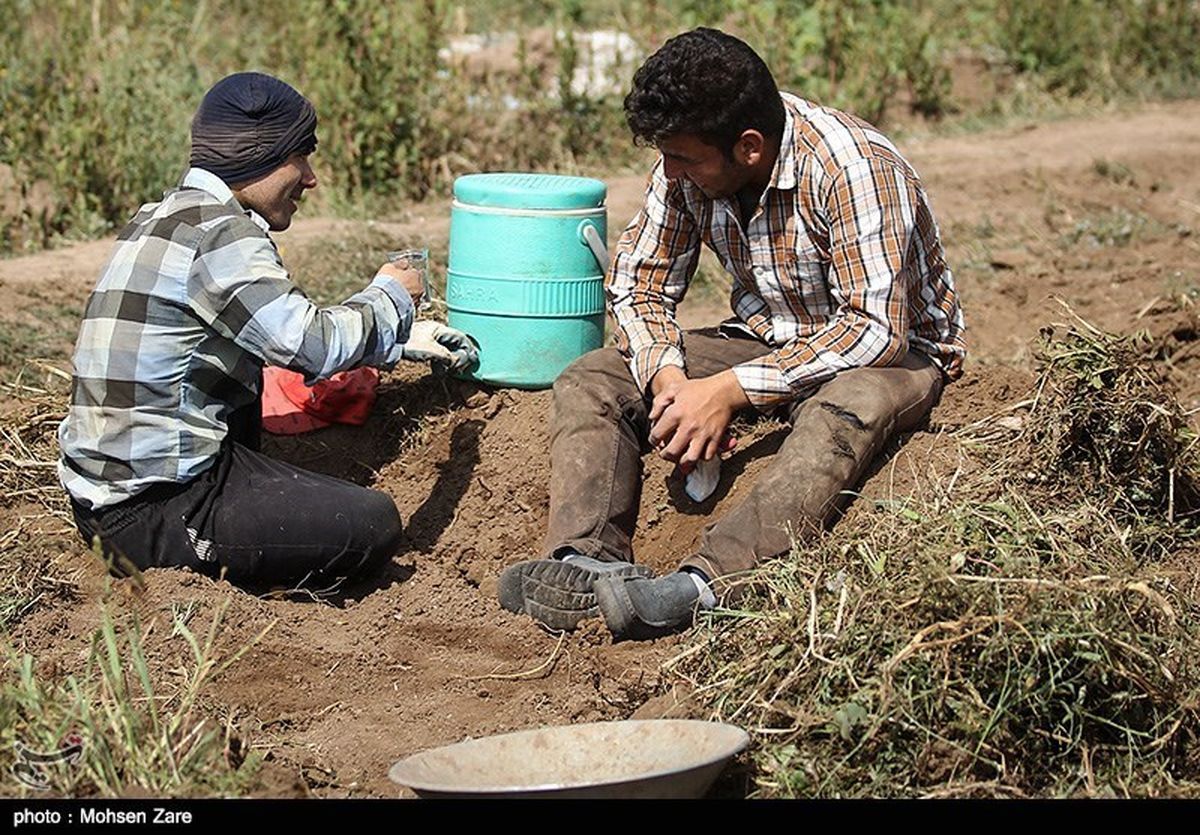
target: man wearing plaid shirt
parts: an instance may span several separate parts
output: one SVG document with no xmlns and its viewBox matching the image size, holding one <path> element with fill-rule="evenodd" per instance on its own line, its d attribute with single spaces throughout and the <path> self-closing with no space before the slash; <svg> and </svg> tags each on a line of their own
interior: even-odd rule
<svg viewBox="0 0 1200 835">
<path fill-rule="evenodd" d="M 118 573 L 154 567 L 184 567 L 258 588 L 302 586 L 321 588 L 379 565 L 398 551 L 402 525 L 393 501 L 386 494 L 270 459 L 258 453 L 263 368 L 267 363 L 301 372 L 310 383 L 360 365 L 390 368 L 403 358 L 463 366 L 474 360 L 467 336 L 433 322 L 414 322 L 414 305 L 423 291 L 419 273 L 384 264 L 367 287 L 336 307 L 317 308 L 291 280 L 268 233 L 287 229 L 305 191 L 318 184 L 307 159 L 316 147 L 316 115 L 311 104 L 283 81 L 258 73 L 240 73 L 221 80 L 205 96 L 192 123 L 191 167 L 177 188 L 142 209 L 124 229 L 86 307 L 75 351 L 71 403 L 60 429 L 59 477 L 69 494 L 79 532 L 89 545 L 97 542 Z"/>
<path fill-rule="evenodd" d="M 713 29 L 699 29 L 671 39 L 638 70 L 624 106 L 635 139 L 656 146 L 662 156 L 650 177 L 643 208 L 620 239 L 609 274 L 608 291 L 619 345 L 590 353 L 568 368 L 556 383 L 548 558 L 517 563 L 501 574 L 500 603 L 561 629 L 600 614 L 616 637 L 647 638 L 682 628 L 739 574 L 809 538 L 835 519 L 843 493 L 854 487 L 889 440 L 920 425 L 939 398 L 943 384 L 960 376 L 965 351 L 963 316 L 921 180 L 888 139 L 858 118 L 779 92 L 768 68 L 746 43 Z M 631 543 L 640 499 L 641 454 L 654 448 L 687 475 L 735 445 L 727 430 L 737 411 L 784 409 L 793 427 L 781 449 L 738 506 L 706 528 L 696 552 L 686 556 L 679 571 L 656 579 L 632 561 Z M 674 317 L 694 273 L 701 246 L 709 246 L 732 277 L 731 319 L 716 328 L 683 332 Z"/>
</svg>

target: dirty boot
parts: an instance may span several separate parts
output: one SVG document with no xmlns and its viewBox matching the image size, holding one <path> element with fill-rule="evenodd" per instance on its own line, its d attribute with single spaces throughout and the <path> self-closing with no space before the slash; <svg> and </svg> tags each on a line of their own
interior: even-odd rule
<svg viewBox="0 0 1200 835">
<path fill-rule="evenodd" d="M 571 630 L 583 620 L 600 616 L 592 586 L 601 577 L 647 577 L 652 575 L 648 568 L 624 562 L 607 562 L 580 555 L 574 555 L 562 560 L 529 560 L 509 566 L 500 575 L 498 593 L 500 604 L 509 611 L 527 614 L 554 629 Z"/>
<path fill-rule="evenodd" d="M 657 578 L 606 576 L 597 580 L 594 587 L 597 604 L 609 629 L 616 638 L 644 640 L 677 632 L 691 625 L 696 609 L 702 607 L 700 587 L 689 573 L 680 571 Z"/>
</svg>

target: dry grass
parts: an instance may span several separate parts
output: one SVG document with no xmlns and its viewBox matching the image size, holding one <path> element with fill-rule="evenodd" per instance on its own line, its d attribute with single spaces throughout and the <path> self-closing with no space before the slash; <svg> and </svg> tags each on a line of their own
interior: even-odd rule
<svg viewBox="0 0 1200 835">
<path fill-rule="evenodd" d="M 1194 479 L 1199 470 L 1187 422 L 1147 359 L 1141 337 L 1111 337 L 1076 319 L 1042 344 L 1040 381 L 1020 407 L 979 421 L 942 441 L 959 449 L 954 472 L 931 472 L 907 500 L 859 508 L 833 533 L 752 577 L 757 589 L 741 610 L 714 612 L 671 668 L 689 682 L 711 715 L 752 728 L 758 792 L 767 796 L 1196 796 L 1200 791 L 1200 633 Z"/>
<path fill-rule="evenodd" d="M 218 723 L 202 700 L 206 686 L 266 635 L 273 622 L 247 644 L 223 656 L 217 647 L 227 603 L 214 610 L 205 633 L 197 634 L 189 623 L 195 611 L 185 606 L 172 606 L 166 634 L 149 639 L 164 623 L 157 615 L 144 627 L 135 613 L 119 612 L 104 601 L 84 671 L 64 678 L 40 674 L 33 656 L 8 649 L 0 665 L 0 769 L 19 778 L 21 793 L 45 791 L 64 796 L 205 795 L 243 792 L 255 779 L 259 757 L 243 758 L 243 745 L 235 736 L 231 720 Z M 163 669 L 165 660 L 183 657 L 178 667 Z"/>
<path fill-rule="evenodd" d="M 184 614 L 173 610 L 166 642 L 184 649 L 191 662 L 164 674 L 161 661 L 169 656 L 146 642 L 160 625 L 156 619 L 144 627 L 132 613 L 119 614 L 102 600 L 101 623 L 94 633 L 86 665 L 78 674 L 64 676 L 42 668 L 30 653 L 12 645 L 12 629 L 39 608 L 76 599 L 82 568 L 62 565 L 58 555 L 79 553 L 66 497 L 56 479 L 57 427 L 65 413 L 70 376 L 51 362 L 33 360 L 0 384 L 6 403 L 0 426 L 0 516 L 6 528 L 0 538 L 0 773 L 16 780 L 7 784 L 12 791 L 78 796 L 96 795 L 217 793 L 240 790 L 252 782 L 256 763 L 231 760 L 231 727 L 217 725 L 200 706 L 206 684 L 245 652 L 247 646 L 220 658 L 215 645 L 223 610 L 215 611 L 207 632 L 197 637 Z"/>
<path fill-rule="evenodd" d="M 0 384 L 0 389 L 7 401 L 6 418 L 0 422 L 0 515 L 6 529 L 0 536 L 0 628 L 5 630 L 42 604 L 76 595 L 78 572 L 57 562 L 58 545 L 75 535 L 65 496 L 58 484 L 55 469 L 57 458 L 56 429 L 65 412 L 68 375 L 48 363 L 37 362 L 28 364 L 10 380 Z"/>
</svg>

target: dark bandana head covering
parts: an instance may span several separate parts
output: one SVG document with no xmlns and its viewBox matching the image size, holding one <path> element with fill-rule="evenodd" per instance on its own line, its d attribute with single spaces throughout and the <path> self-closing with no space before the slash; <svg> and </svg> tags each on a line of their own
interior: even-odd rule
<svg viewBox="0 0 1200 835">
<path fill-rule="evenodd" d="M 192 121 L 191 165 L 211 172 L 229 184 L 249 182 L 272 171 L 294 154 L 310 154 L 316 147 L 316 114 L 312 104 L 287 83 L 256 71 L 229 75 L 213 86 L 204 97 Z"/>
</svg>

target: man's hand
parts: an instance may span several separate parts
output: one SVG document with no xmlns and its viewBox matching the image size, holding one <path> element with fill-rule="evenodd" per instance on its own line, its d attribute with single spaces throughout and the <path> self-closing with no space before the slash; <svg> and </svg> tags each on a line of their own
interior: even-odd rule
<svg viewBox="0 0 1200 835">
<path fill-rule="evenodd" d="M 399 282 L 409 294 L 415 307 L 419 305 L 422 300 L 424 290 L 420 271 L 416 269 L 402 268 L 395 263 L 388 262 L 381 266 L 377 272 Z"/>
<path fill-rule="evenodd" d="M 685 473 L 701 460 L 709 460 L 721 452 L 733 447 L 735 440 L 728 436 L 728 427 L 736 411 L 751 405 L 731 369 L 708 377 L 691 380 L 678 367 L 666 367 L 657 373 L 650 384 L 654 399 L 649 417 L 651 422 L 650 442 L 657 447 L 662 458 L 677 462 Z"/>
<path fill-rule="evenodd" d="M 447 370 L 461 371 L 467 369 L 478 360 L 478 351 L 468 335 L 458 330 L 431 320 L 421 320 L 413 324 L 409 338 L 402 347 L 402 359 L 419 362 L 430 362 L 434 372 L 443 373 Z"/>
</svg>

